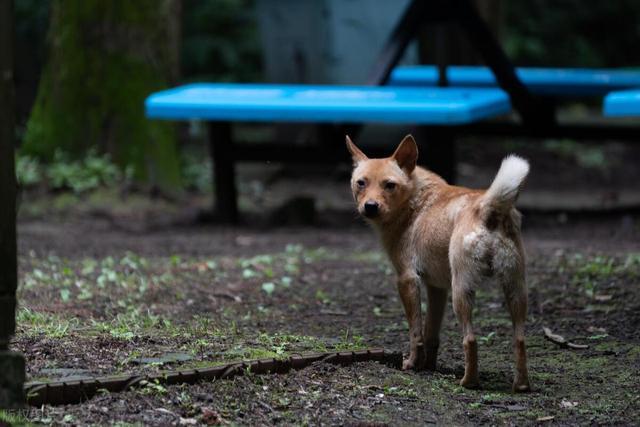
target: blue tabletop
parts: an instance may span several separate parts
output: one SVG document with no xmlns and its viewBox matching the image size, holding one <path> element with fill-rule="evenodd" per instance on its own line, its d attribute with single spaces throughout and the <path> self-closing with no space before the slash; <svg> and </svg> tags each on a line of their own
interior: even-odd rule
<svg viewBox="0 0 640 427">
<path fill-rule="evenodd" d="M 605 97 L 603 108 L 603 114 L 606 116 L 615 116 L 640 117 L 640 89 L 635 90 L 619 91 L 611 93 Z"/>
<path fill-rule="evenodd" d="M 203 83 L 183 86 L 155 93 L 147 98 L 145 104 L 147 118 L 153 118 L 182 120 L 197 119 L 220 121 L 316 122 L 364 123 L 369 122 L 431 124 L 453 125 L 469 123 L 509 112 L 511 108 L 507 94 L 500 89 L 476 88 L 410 88 L 388 87 L 247 84 L 213 84 Z"/>
<path fill-rule="evenodd" d="M 609 69 L 516 68 L 516 72 L 520 79 L 533 92 L 541 95 L 556 96 L 602 96 L 611 91 L 630 88 L 640 87 L 640 71 Z M 493 87 L 497 86 L 494 75 L 488 67 L 482 66 L 447 66 L 447 76 L 449 85 L 453 87 Z M 426 65 L 422 66 L 405 66 L 395 68 L 390 77 L 389 85 L 398 86 L 436 86 L 438 81 L 438 70 L 436 66 Z"/>
</svg>

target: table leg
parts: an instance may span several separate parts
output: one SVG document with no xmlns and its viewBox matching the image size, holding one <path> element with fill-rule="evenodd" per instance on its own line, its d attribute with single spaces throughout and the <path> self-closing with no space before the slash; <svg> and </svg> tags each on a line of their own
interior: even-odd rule
<svg viewBox="0 0 640 427">
<path fill-rule="evenodd" d="M 455 184 L 456 176 L 455 137 L 453 130 L 442 127 L 421 127 L 418 143 L 419 145 L 419 162 L 425 167 L 441 176 L 450 184 Z"/>
<path fill-rule="evenodd" d="M 224 223 L 238 223 L 237 193 L 235 175 L 235 162 L 233 150 L 233 142 L 231 132 L 231 124 L 227 122 L 212 122 L 209 126 L 209 134 L 210 154 L 212 158 L 213 176 L 213 180 L 215 196 L 215 203 L 214 207 L 215 219 Z"/>
</svg>

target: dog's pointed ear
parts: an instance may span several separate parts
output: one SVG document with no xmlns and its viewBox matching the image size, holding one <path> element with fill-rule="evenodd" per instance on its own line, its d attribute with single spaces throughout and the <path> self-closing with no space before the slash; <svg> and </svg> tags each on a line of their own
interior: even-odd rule
<svg viewBox="0 0 640 427">
<path fill-rule="evenodd" d="M 411 134 L 405 136 L 395 151 L 392 157 L 405 172 L 409 175 L 412 173 L 416 166 L 418 155 L 418 151 L 417 144 Z"/>
<path fill-rule="evenodd" d="M 353 143 L 348 135 L 345 136 L 346 144 L 347 148 L 351 155 L 354 163 L 354 165 L 362 161 L 367 160 L 368 160 L 368 157 Z"/>
</svg>

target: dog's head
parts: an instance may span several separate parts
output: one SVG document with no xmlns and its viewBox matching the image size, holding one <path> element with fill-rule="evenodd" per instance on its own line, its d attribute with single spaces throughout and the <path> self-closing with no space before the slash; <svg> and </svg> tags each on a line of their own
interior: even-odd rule
<svg viewBox="0 0 640 427">
<path fill-rule="evenodd" d="M 418 154 L 417 146 L 412 136 L 408 134 L 399 145 L 391 157 L 380 159 L 370 159 L 354 144 L 347 135 L 346 140 L 347 147 L 353 159 L 354 165 L 351 181 L 352 192 L 357 205 L 358 212 L 365 217 L 375 223 L 384 223 L 396 216 L 399 210 L 404 208 L 414 189 L 412 175 L 416 165 Z"/>
</svg>

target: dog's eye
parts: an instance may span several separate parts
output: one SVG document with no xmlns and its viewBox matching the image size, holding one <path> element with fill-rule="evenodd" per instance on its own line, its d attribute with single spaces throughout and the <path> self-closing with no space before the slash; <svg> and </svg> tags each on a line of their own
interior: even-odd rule
<svg viewBox="0 0 640 427">
<path fill-rule="evenodd" d="M 384 186 L 385 189 L 391 191 L 395 189 L 397 185 L 396 183 L 392 182 L 388 181 L 390 182 L 386 182 Z"/>
<path fill-rule="evenodd" d="M 362 179 L 360 179 L 356 181 L 356 183 L 359 189 L 360 188 L 364 188 L 366 184 L 364 180 Z"/>
</svg>

